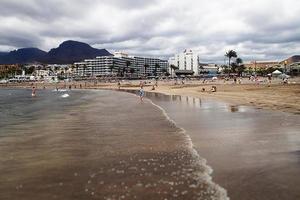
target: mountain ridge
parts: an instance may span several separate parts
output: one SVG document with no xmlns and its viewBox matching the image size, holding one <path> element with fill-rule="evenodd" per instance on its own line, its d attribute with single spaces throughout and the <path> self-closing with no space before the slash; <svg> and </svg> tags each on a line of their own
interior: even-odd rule
<svg viewBox="0 0 300 200">
<path fill-rule="evenodd" d="M 32 62 L 38 62 L 50 64 L 70 64 L 81 61 L 85 59 L 95 58 L 97 56 L 108 56 L 112 54 L 105 49 L 97 49 L 92 47 L 88 44 L 81 42 L 70 40 L 68 40 L 61 43 L 57 48 L 53 48 L 48 52 L 39 49 L 34 47 L 26 48 L 20 48 L 20 49 L 8 52 L 0 52 L 0 64 L 24 64 Z"/>
</svg>

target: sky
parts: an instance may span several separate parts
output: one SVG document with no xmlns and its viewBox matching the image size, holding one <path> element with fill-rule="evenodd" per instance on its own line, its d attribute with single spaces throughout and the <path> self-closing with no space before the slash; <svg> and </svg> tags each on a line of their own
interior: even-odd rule
<svg viewBox="0 0 300 200">
<path fill-rule="evenodd" d="M 66 40 L 75 40 L 87 43 L 96 48 L 105 48 L 111 52 L 120 51 L 135 55 L 168 58 L 188 48 L 199 52 L 201 62 L 224 62 L 224 53 L 231 49 L 235 50 L 244 61 L 259 60 L 281 60 L 293 55 L 300 54 L 300 0 L 294 0 L 155 0 L 0 0 L 0 51 L 8 51 L 25 47 L 37 47 L 43 50 L 48 51 Z"/>
</svg>

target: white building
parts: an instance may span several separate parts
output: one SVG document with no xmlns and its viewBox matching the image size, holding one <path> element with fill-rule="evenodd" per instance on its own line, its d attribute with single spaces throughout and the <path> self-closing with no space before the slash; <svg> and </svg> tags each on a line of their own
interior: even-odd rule
<svg viewBox="0 0 300 200">
<path fill-rule="evenodd" d="M 77 74 L 81 76 L 105 76 L 109 75 L 118 76 L 141 76 L 148 75 L 146 76 L 153 75 L 161 75 L 163 72 L 168 71 L 168 63 L 166 60 L 162 60 L 157 58 L 150 58 L 130 56 L 127 54 L 121 52 L 117 52 L 112 56 L 103 56 L 97 57 L 93 59 L 87 59 L 82 62 L 74 63 L 75 67 L 78 69 Z"/>
<path fill-rule="evenodd" d="M 171 64 L 176 66 L 179 67 L 179 71 L 193 71 L 194 73 L 194 75 L 199 75 L 199 65 L 200 61 L 199 54 L 190 50 L 185 50 L 185 51 L 181 53 L 175 54 L 175 56 L 169 59 L 169 63 L 171 66 Z"/>
</svg>

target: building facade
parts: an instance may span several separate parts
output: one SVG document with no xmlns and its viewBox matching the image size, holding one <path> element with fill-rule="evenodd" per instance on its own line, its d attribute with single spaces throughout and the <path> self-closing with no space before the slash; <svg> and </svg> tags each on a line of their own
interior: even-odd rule
<svg viewBox="0 0 300 200">
<path fill-rule="evenodd" d="M 252 61 L 248 63 L 245 63 L 244 65 L 247 71 L 250 71 L 248 70 L 252 71 L 263 70 L 267 69 L 271 67 L 276 68 L 276 67 L 280 67 L 280 66 L 279 62 L 275 61 Z"/>
<path fill-rule="evenodd" d="M 97 57 L 93 59 L 87 59 L 82 62 L 74 63 L 74 64 L 77 69 L 77 75 L 82 76 L 128 76 L 135 77 L 157 75 L 161 75 L 168 70 L 168 63 L 166 60 L 162 60 L 157 58 L 135 57 L 121 52 L 117 52 L 112 56 L 103 56 Z"/>
<path fill-rule="evenodd" d="M 166 72 L 170 72 L 169 71 L 168 61 L 159 59 L 157 58 L 138 57 L 134 57 L 134 63 L 137 69 L 138 74 L 140 75 L 151 76 L 161 75 Z"/>
<path fill-rule="evenodd" d="M 218 64 L 208 63 L 200 63 L 199 69 L 199 73 L 202 74 L 217 75 L 220 71 L 220 66 L 216 65 Z"/>
<path fill-rule="evenodd" d="M 185 51 L 181 53 L 175 54 L 175 56 L 169 59 L 169 64 L 172 65 L 170 64 L 174 65 L 179 68 L 179 72 L 180 70 L 185 71 L 193 71 L 194 73 L 194 75 L 199 75 L 199 67 L 200 59 L 199 54 L 191 50 L 185 50 Z"/>
</svg>

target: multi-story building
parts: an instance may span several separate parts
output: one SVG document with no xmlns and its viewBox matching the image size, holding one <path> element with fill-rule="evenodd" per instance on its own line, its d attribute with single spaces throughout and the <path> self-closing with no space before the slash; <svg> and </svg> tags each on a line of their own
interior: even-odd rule
<svg viewBox="0 0 300 200">
<path fill-rule="evenodd" d="M 168 62 L 157 58 L 151 58 L 128 56 L 130 55 L 121 52 L 117 52 L 112 56 L 101 56 L 94 59 L 87 59 L 82 62 L 74 63 L 74 64 L 77 69 L 77 74 L 81 76 L 94 76 L 117 75 L 121 76 L 128 75 L 134 76 L 153 75 L 161 75 L 163 72 L 168 71 Z"/>
<path fill-rule="evenodd" d="M 137 71 L 139 75 L 144 75 L 149 76 L 154 75 L 161 75 L 165 72 L 168 72 L 168 61 L 159 59 L 157 58 L 138 57 L 134 57 L 134 63 L 138 71 Z"/>
<path fill-rule="evenodd" d="M 267 69 L 271 67 L 275 68 L 276 67 L 280 67 L 280 65 L 278 61 L 252 61 L 248 63 L 245 63 L 244 65 L 247 70 L 255 71 L 259 70 L 263 70 Z"/>
<path fill-rule="evenodd" d="M 200 61 L 199 54 L 190 50 L 185 50 L 184 52 L 176 54 L 175 56 L 169 59 L 169 63 L 179 68 L 178 72 L 179 71 L 183 71 L 190 72 L 188 71 L 194 72 L 194 75 L 199 75 L 199 65 Z"/>
</svg>

